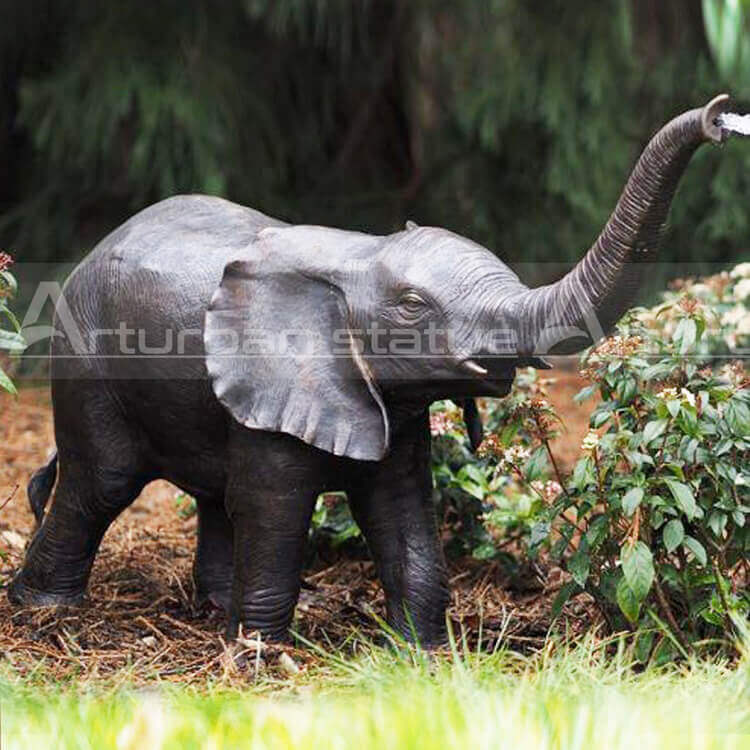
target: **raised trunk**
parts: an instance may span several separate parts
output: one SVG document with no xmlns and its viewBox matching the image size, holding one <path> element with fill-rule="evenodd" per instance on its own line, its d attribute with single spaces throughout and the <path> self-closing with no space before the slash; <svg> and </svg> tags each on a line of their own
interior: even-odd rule
<svg viewBox="0 0 750 750">
<path fill-rule="evenodd" d="M 726 108 L 729 98 L 723 94 L 702 108 L 689 111 L 672 120 L 653 137 L 641 156 L 609 220 L 593 246 L 573 270 L 555 284 L 523 292 L 511 300 L 512 314 L 519 327 L 518 353 L 522 354 L 569 353 L 581 350 L 607 333 L 632 303 L 644 272 L 643 262 L 651 260 L 658 248 L 670 205 L 679 181 L 692 155 L 701 144 L 708 141 L 723 142 L 728 134 L 714 121 Z"/>
</svg>

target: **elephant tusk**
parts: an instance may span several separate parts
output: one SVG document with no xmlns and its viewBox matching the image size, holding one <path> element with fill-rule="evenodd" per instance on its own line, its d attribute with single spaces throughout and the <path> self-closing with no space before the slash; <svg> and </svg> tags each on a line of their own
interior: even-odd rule
<svg viewBox="0 0 750 750">
<path fill-rule="evenodd" d="M 488 370 L 483 367 L 473 360 L 469 359 L 465 359 L 459 363 L 459 367 L 463 370 L 471 374 L 481 376 L 485 376 L 488 374 Z"/>
</svg>

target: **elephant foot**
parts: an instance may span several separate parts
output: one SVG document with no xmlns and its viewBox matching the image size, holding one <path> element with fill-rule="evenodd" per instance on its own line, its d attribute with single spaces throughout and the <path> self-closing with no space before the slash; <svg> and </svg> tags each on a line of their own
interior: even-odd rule
<svg viewBox="0 0 750 750">
<path fill-rule="evenodd" d="M 23 571 L 19 571 L 8 586 L 8 600 L 16 606 L 37 608 L 54 607 L 79 606 L 83 603 L 85 590 L 74 593 L 62 593 L 38 590 L 27 585 L 23 580 Z"/>
<path fill-rule="evenodd" d="M 232 592 L 236 597 L 228 611 L 227 624 L 225 634 L 227 641 L 234 641 L 241 632 L 246 637 L 252 633 L 259 634 L 263 641 L 282 644 L 290 643 L 292 639 L 289 630 L 293 617 L 299 590 L 282 590 L 270 588 L 248 592 L 240 599 L 236 590 Z"/>
</svg>

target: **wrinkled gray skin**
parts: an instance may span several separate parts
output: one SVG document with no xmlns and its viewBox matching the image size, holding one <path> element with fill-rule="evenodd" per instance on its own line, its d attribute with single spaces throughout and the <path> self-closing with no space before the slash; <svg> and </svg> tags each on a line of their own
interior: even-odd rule
<svg viewBox="0 0 750 750">
<path fill-rule="evenodd" d="M 432 503 L 428 404 L 439 398 L 463 399 L 470 418 L 475 414 L 470 396 L 506 394 L 517 366 L 547 351 L 576 351 L 608 329 L 631 304 L 643 267 L 638 261 L 652 257 L 679 177 L 699 144 L 726 136 L 713 123 L 726 101 L 719 98 L 702 110 L 688 112 L 661 129 L 643 154 L 606 228 L 581 263 L 556 285 L 530 291 L 491 251 L 444 229 L 415 227 L 384 237 L 312 226 L 290 226 L 219 198 L 178 196 L 145 209 L 103 240 L 70 277 L 63 297 L 85 340 L 93 328 L 145 330 L 144 346 L 164 346 L 166 330 L 187 331 L 184 357 L 120 356 L 113 337 L 97 339 L 94 356 L 73 356 L 76 344 L 60 336 L 52 345 L 52 390 L 60 471 L 55 497 L 9 590 L 11 600 L 28 606 L 80 602 L 100 540 L 110 523 L 134 500 L 148 481 L 164 477 L 198 499 L 198 541 L 194 570 L 198 597 L 228 610 L 228 636 L 235 636 L 239 624 L 273 638 L 284 638 L 298 597 L 303 550 L 315 498 L 323 491 L 344 490 L 373 555 L 385 591 L 389 623 L 406 636 L 430 645 L 444 639 L 448 588 Z M 227 331 L 311 329 L 320 334 L 313 359 L 294 352 L 279 356 L 238 356 L 229 346 Z M 444 352 L 435 357 L 408 357 L 387 349 L 391 333 L 381 339 L 386 355 L 362 332 L 375 322 L 385 331 L 407 330 L 426 343 L 429 329 L 455 332 L 450 341 L 435 333 Z M 40 520 L 55 477 L 55 459 L 33 477 L 28 493 Z M 516 340 L 497 349 L 486 335 L 496 329 L 512 329 Z M 333 332 L 344 332 L 344 353 L 332 356 Z"/>
</svg>

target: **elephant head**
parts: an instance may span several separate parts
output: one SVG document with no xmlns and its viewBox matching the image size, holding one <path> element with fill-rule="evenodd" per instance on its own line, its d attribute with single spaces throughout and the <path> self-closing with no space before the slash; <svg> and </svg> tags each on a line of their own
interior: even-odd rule
<svg viewBox="0 0 750 750">
<path fill-rule="evenodd" d="M 229 264 L 207 312 L 204 337 L 208 367 L 216 395 L 239 422 L 251 428 L 285 432 L 323 450 L 356 459 L 379 460 L 388 450 L 391 413 L 403 401 L 506 394 L 519 364 L 542 364 L 542 354 L 576 352 L 604 335 L 632 303 L 647 261 L 654 256 L 678 181 L 695 150 L 706 141 L 722 142 L 727 134 L 715 121 L 726 108 L 728 97 L 722 96 L 671 121 L 654 136 L 639 160 L 609 221 L 585 257 L 560 282 L 531 290 L 488 249 L 442 228 L 412 226 L 385 237 L 311 226 L 270 227 L 260 231 L 243 257 Z"/>
</svg>

